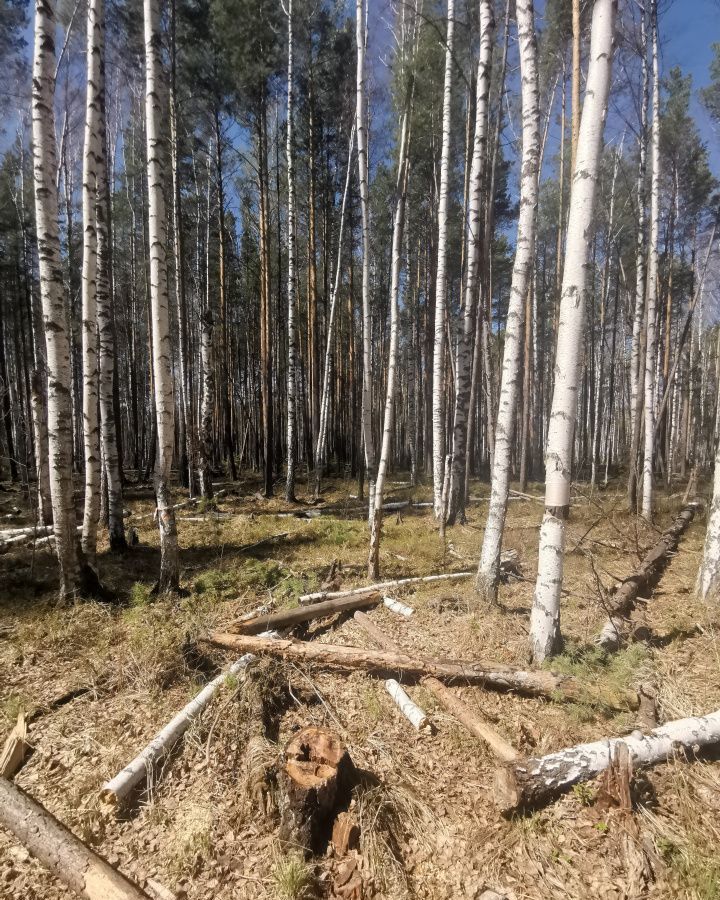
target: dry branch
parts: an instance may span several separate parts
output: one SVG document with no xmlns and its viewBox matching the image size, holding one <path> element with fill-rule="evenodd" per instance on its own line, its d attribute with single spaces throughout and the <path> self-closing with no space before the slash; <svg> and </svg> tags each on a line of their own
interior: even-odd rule
<svg viewBox="0 0 720 900">
<path fill-rule="evenodd" d="M 248 619 L 236 621 L 227 627 L 232 633 L 248 634 L 255 634 L 265 631 L 282 627 L 291 627 L 301 623 L 364 607 L 375 606 L 381 601 L 381 594 L 374 593 L 360 596 L 322 602 L 303 607 L 275 612 Z"/>
<path fill-rule="evenodd" d="M 681 750 L 691 755 L 720 743 L 720 709 L 706 716 L 681 719 L 657 728 L 646 734 L 636 732 L 624 737 L 606 739 L 569 748 L 538 758 L 530 758 L 498 770 L 496 778 L 497 803 L 505 814 L 517 809 L 537 807 L 578 783 L 594 777 L 607 768 L 619 744 L 626 744 L 634 767 L 650 766 L 667 760 Z"/>
<path fill-rule="evenodd" d="M 300 596 L 299 600 L 300 604 L 309 604 L 324 600 L 353 596 L 380 591 L 412 584 L 426 583 L 444 580 L 449 580 L 473 577 L 475 572 L 459 572 L 434 575 L 410 577 L 368 585 L 368 586 L 333 592 L 321 591 Z"/>
<path fill-rule="evenodd" d="M 618 584 L 608 603 L 609 616 L 597 639 L 598 644 L 607 650 L 617 649 L 630 629 L 629 619 L 641 591 L 650 589 L 655 586 L 669 560 L 671 554 L 677 547 L 681 537 L 692 521 L 699 506 L 696 501 L 686 505 L 677 515 L 670 526 L 648 552 L 637 570 Z"/>
<path fill-rule="evenodd" d="M 576 701 L 592 699 L 615 709 L 618 704 L 616 696 L 608 696 L 600 689 L 588 690 L 573 677 L 546 671 L 526 671 L 510 666 L 492 662 L 435 660 L 412 657 L 401 652 L 368 650 L 354 647 L 298 641 L 288 639 L 276 640 L 253 636 L 213 633 L 206 640 L 215 646 L 257 654 L 265 654 L 331 668 L 367 671 L 374 674 L 390 675 L 399 673 L 419 678 L 431 675 L 452 682 L 482 685 L 490 689 L 514 691 L 523 695 L 553 697 Z M 637 695 L 625 697 L 626 705 L 637 706 Z"/>
<path fill-rule="evenodd" d="M 148 900 L 148 895 L 83 843 L 38 803 L 29 797 L 5 778 L 0 778 L 0 823 L 16 836 L 25 848 L 75 893 L 90 900 Z"/>
<path fill-rule="evenodd" d="M 507 763 L 519 759 L 519 753 L 498 733 L 460 700 L 438 679 L 432 676 L 423 679 L 423 684 L 450 714 L 454 716 L 467 730 L 487 744 L 500 761 Z M 398 645 L 388 636 L 364 613 L 356 612 L 354 618 L 358 625 L 380 646 L 389 651 L 400 651 Z"/>
</svg>

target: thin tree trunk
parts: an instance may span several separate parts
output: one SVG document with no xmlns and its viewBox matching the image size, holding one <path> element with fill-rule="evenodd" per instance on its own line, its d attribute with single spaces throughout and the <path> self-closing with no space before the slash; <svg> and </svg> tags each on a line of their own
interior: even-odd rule
<svg viewBox="0 0 720 900">
<path fill-rule="evenodd" d="M 62 598 L 72 598 L 78 587 L 79 572 L 72 476 L 72 438 L 73 422 L 71 398 L 72 380 L 70 353 L 70 334 L 60 251 L 56 181 L 58 165 L 55 132 L 54 98 L 55 86 L 55 63 L 54 40 L 56 28 L 55 3 L 51 0 L 36 0 L 32 95 L 33 169 L 40 282 L 46 345 L 48 380 L 48 436 L 50 484 L 53 512 L 55 543 L 60 569 L 60 594 Z"/>
<path fill-rule="evenodd" d="M 453 74 L 454 0 L 448 0 L 447 13 L 447 27 L 443 103 L 442 138 L 438 216 L 438 238 L 435 305 L 432 412 L 433 424 L 433 493 L 435 518 L 439 520 L 443 514 L 442 503 L 442 492 L 444 480 L 445 448 L 446 441 L 445 426 L 445 349 L 447 274 L 447 221 L 450 169 L 450 154 Z"/>
<path fill-rule="evenodd" d="M 480 2 L 480 49 L 476 85 L 476 113 L 472 159 L 469 187 L 468 222 L 468 247 L 462 331 L 458 348 L 452 448 L 451 477 L 447 524 L 453 524 L 458 517 L 464 522 L 465 498 L 465 477 L 468 421 L 472 388 L 473 344 L 476 328 L 476 301 L 482 248 L 483 212 L 482 207 L 489 118 L 489 101 L 494 24 L 492 4 L 487 0 Z"/>
<path fill-rule="evenodd" d="M 569 512 L 574 431 L 577 413 L 577 399 L 582 351 L 591 227 L 611 75 L 616 0 L 594 0 L 588 79 L 570 201 L 565 260 L 558 330 L 554 389 L 546 452 L 545 512 L 540 533 L 537 582 L 532 607 L 530 640 L 533 657 L 539 663 L 560 647 L 560 600 L 563 576 L 565 525 Z"/>
<path fill-rule="evenodd" d="M 500 568 L 500 558 L 509 491 L 513 433 L 515 425 L 521 361 L 525 305 L 530 285 L 534 255 L 537 214 L 540 141 L 537 54 L 533 0 L 517 0 L 516 12 L 520 53 L 523 139 L 522 146 L 520 204 L 516 249 L 506 327 L 500 397 L 495 435 L 495 448 L 489 508 L 475 588 L 487 601 L 495 602 Z"/>
<path fill-rule="evenodd" d="M 288 0 L 287 12 L 288 22 L 287 110 L 287 128 L 286 145 L 288 196 L 287 219 L 288 269 L 287 291 L 288 295 L 288 360 L 287 383 L 287 472 L 285 498 L 287 502 L 295 502 L 295 476 L 297 445 L 297 412 L 296 389 L 297 384 L 296 361 L 297 351 L 295 245 L 296 240 L 295 211 L 294 154 L 294 135 L 293 40 L 293 0 Z"/>
<path fill-rule="evenodd" d="M 150 251 L 150 298 L 152 329 L 152 362 L 157 438 L 157 452 L 155 472 L 155 488 L 161 550 L 161 564 L 158 588 L 160 592 L 177 589 L 179 585 L 179 562 L 176 524 L 170 482 L 174 442 L 174 406 L 171 347 L 169 321 L 166 246 L 167 242 L 164 190 L 165 183 L 164 170 L 166 151 L 164 137 L 164 122 L 161 53 L 160 14 L 159 0 L 144 0 L 144 22 L 146 81 L 146 119 L 148 214 L 148 232 Z"/>
</svg>

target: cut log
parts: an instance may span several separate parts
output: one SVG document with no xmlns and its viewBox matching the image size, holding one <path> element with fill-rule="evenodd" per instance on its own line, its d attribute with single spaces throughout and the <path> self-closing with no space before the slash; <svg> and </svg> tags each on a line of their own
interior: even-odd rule
<svg viewBox="0 0 720 900">
<path fill-rule="evenodd" d="M 624 743 L 627 747 L 634 768 L 653 765 L 666 761 L 682 750 L 690 756 L 720 743 L 720 710 L 703 717 L 687 718 L 668 723 L 645 734 L 636 732 L 624 737 L 612 738 L 580 745 L 537 758 L 526 759 L 499 770 L 496 777 L 496 794 L 498 805 L 505 814 L 519 809 L 535 808 L 552 799 L 576 784 L 596 776 L 607 768 L 619 744 Z"/>
<path fill-rule="evenodd" d="M 408 618 L 414 614 L 414 609 L 389 596 L 383 596 L 383 603 L 385 607 L 398 614 Z"/>
<path fill-rule="evenodd" d="M 291 627 L 301 623 L 365 607 L 375 606 L 381 601 L 381 594 L 375 593 L 327 601 L 298 608 L 278 611 L 246 620 L 239 620 L 228 626 L 228 630 L 234 633 L 249 634 L 255 634 L 272 629 L 283 627 Z"/>
<path fill-rule="evenodd" d="M 153 739 L 122 771 L 101 787 L 100 798 L 116 808 L 128 802 L 145 783 L 151 781 L 157 771 L 159 762 L 163 760 L 191 725 L 201 714 L 229 676 L 237 674 L 246 668 L 256 657 L 248 652 L 205 686 Z M 272 641 L 272 633 L 267 633 L 266 638 Z"/>
<path fill-rule="evenodd" d="M 24 712 L 20 711 L 15 725 L 8 736 L 0 754 L 0 777 L 11 778 L 19 771 L 30 748 L 27 741 L 27 726 Z"/>
<path fill-rule="evenodd" d="M 506 763 L 519 759 L 520 755 L 505 739 L 460 700 L 437 678 L 431 676 L 423 679 L 422 683 L 449 713 L 455 717 L 468 731 L 486 743 L 499 760 Z M 365 613 L 356 612 L 354 618 L 358 625 L 380 646 L 389 651 L 400 651 L 399 646 L 376 625 Z"/>
<path fill-rule="evenodd" d="M 366 586 L 335 592 L 321 591 L 300 596 L 299 600 L 300 604 L 309 604 L 329 599 L 335 599 L 380 591 L 412 584 L 427 583 L 438 581 L 468 578 L 474 576 L 475 572 L 459 572 L 435 575 L 411 577 L 378 583 Z"/>
<path fill-rule="evenodd" d="M 682 508 L 672 523 L 646 555 L 638 569 L 631 575 L 618 584 L 608 602 L 609 617 L 597 638 L 597 643 L 604 649 L 609 651 L 619 648 L 632 628 L 630 618 L 641 591 L 648 591 L 655 587 L 670 558 L 670 554 L 677 548 L 681 537 L 692 521 L 700 504 L 696 502 L 691 502 Z"/>
<path fill-rule="evenodd" d="M 346 747 L 337 734 L 325 728 L 307 727 L 298 732 L 286 745 L 278 775 L 279 798 L 278 803 L 281 817 L 280 838 L 313 853 L 321 852 L 331 835 L 338 807 L 348 803 L 355 778 L 355 769 Z"/>
<path fill-rule="evenodd" d="M 433 728 L 429 718 L 423 709 L 416 704 L 414 702 L 400 684 L 394 679 L 387 679 L 385 682 L 385 688 L 390 696 L 402 713 L 417 731 L 426 731 L 432 733 Z"/>
<path fill-rule="evenodd" d="M 45 809 L 5 778 L 0 778 L 0 824 L 12 832 L 24 847 L 75 893 L 90 900 L 148 900 L 148 894 L 114 868 L 106 861 L 82 842 Z"/>
<path fill-rule="evenodd" d="M 481 685 L 490 689 L 514 691 L 529 696 L 542 696 L 576 701 L 589 700 L 602 703 L 614 709 L 618 707 L 617 695 L 607 695 L 601 688 L 586 688 L 573 677 L 546 671 L 527 671 L 514 667 L 492 662 L 421 659 L 398 652 L 370 650 L 353 647 L 286 639 L 274 640 L 256 636 L 211 633 L 206 640 L 209 644 L 229 649 L 312 663 L 325 668 L 357 669 L 380 675 L 394 675 L 398 673 L 419 678 L 431 675 L 452 682 Z M 624 697 L 624 707 L 637 707 L 637 694 Z"/>
</svg>

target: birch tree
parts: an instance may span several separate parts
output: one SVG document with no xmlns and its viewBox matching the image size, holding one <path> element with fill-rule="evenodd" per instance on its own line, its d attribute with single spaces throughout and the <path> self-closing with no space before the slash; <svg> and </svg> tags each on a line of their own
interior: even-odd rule
<svg viewBox="0 0 720 900">
<path fill-rule="evenodd" d="M 72 472 L 72 427 L 70 337 L 59 242 L 57 178 L 58 164 L 54 115 L 56 10 L 53 0 L 36 0 L 35 15 L 32 94 L 33 173 L 41 300 L 45 336 L 48 384 L 48 428 L 49 470 L 56 551 L 60 570 L 60 596 L 64 599 L 73 598 L 79 586 L 79 563 L 75 524 Z"/>
<path fill-rule="evenodd" d="M 161 551 L 161 566 L 158 587 L 159 592 L 178 589 L 179 584 L 179 567 L 177 534 L 170 482 L 174 442 L 174 406 L 171 344 L 170 340 L 166 249 L 167 243 L 165 201 L 164 197 L 166 148 L 164 139 L 163 80 L 161 60 L 161 45 L 159 0 L 144 0 L 144 21 L 146 92 L 145 99 L 147 159 L 148 235 L 150 254 L 150 295 L 152 338 L 152 363 L 157 439 L 157 451 L 155 471 L 155 488 Z"/>
<path fill-rule="evenodd" d="M 356 126 L 358 149 L 358 174 L 361 211 L 362 253 L 362 311 L 363 333 L 363 366 L 361 416 L 365 464 L 368 480 L 368 493 L 369 503 L 368 522 L 372 521 L 376 474 L 376 462 L 372 426 L 372 312 L 370 300 L 370 227 L 368 147 L 365 70 L 366 30 L 364 0 L 356 0 Z"/>
<path fill-rule="evenodd" d="M 297 378 L 296 367 L 297 345 L 295 249 L 295 211 L 293 105 L 293 0 L 287 0 L 288 39 L 287 92 L 287 122 L 286 149 L 288 194 L 287 217 L 288 268 L 287 283 L 288 305 L 288 360 L 287 383 L 287 471 L 285 497 L 287 502 L 295 502 L 295 478 L 297 435 L 297 415 L 296 392 Z"/>
<path fill-rule="evenodd" d="M 652 89 L 651 162 L 652 166 L 650 208 L 650 227 L 646 297 L 646 340 L 644 392 L 645 396 L 644 424 L 645 428 L 643 467 L 642 516 L 651 521 L 653 513 L 653 471 L 655 428 L 655 398 L 657 347 L 657 333 L 656 324 L 658 293 L 658 268 L 660 161 L 659 78 L 658 42 L 657 27 L 657 1 L 652 0 L 650 8 L 652 71 Z"/>
<path fill-rule="evenodd" d="M 95 566 L 98 521 L 100 509 L 101 463 L 98 408 L 99 394 L 97 307 L 98 249 L 97 223 L 99 174 L 105 166 L 104 108 L 104 67 L 103 0 L 89 0 L 87 17 L 86 54 L 87 63 L 82 190 L 83 242 L 82 285 L 83 430 L 85 473 L 85 498 L 82 537 L 82 549 L 89 563 Z"/>
<path fill-rule="evenodd" d="M 560 647 L 560 601 L 563 577 L 565 522 L 569 513 L 574 430 L 577 416 L 577 400 L 582 352 L 592 219 L 611 76 L 616 0 L 594 0 L 588 75 L 570 198 L 566 246 L 558 324 L 555 379 L 545 458 L 546 473 L 545 506 L 539 541 L 538 571 L 531 615 L 530 641 L 533 658 L 540 663 Z"/>
<path fill-rule="evenodd" d="M 438 246 L 435 303 L 433 363 L 433 384 L 432 407 L 433 429 L 433 497 L 435 518 L 440 519 L 443 514 L 443 491 L 445 464 L 445 367 L 444 362 L 446 319 L 446 291 L 448 186 L 449 188 L 453 68 L 454 10 L 454 0 L 448 0 L 443 102 L 442 137 L 438 215 Z"/>
<path fill-rule="evenodd" d="M 484 224 L 483 207 L 483 186 L 487 154 L 491 68 L 494 28 L 493 8 L 489 0 L 480 2 L 480 49 L 476 85 L 476 108 L 472 160 L 470 168 L 467 237 L 467 259 L 461 333 L 456 362 L 456 381 L 450 491 L 447 523 L 452 525 L 457 517 L 464 519 L 466 484 L 465 476 L 468 422 L 472 387 L 473 353 L 473 340 L 476 330 L 477 316 L 476 299 L 478 291 L 481 250 L 481 236 Z"/>
<path fill-rule="evenodd" d="M 500 395 L 495 433 L 495 449 L 492 472 L 489 508 L 476 583 L 477 590 L 490 602 L 496 599 L 502 541 L 508 500 L 513 435 L 515 426 L 520 378 L 525 309 L 533 269 L 537 218 L 539 163 L 540 159 L 540 134 L 537 55 L 533 0 L 517 0 L 516 11 L 520 57 L 522 119 L 522 145 L 520 203 L 516 248 L 506 328 Z"/>
</svg>

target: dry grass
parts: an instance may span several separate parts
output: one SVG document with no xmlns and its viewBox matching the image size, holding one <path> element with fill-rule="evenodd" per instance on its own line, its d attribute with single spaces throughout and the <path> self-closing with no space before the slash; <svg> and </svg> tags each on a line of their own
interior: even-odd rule
<svg viewBox="0 0 720 900">
<path fill-rule="evenodd" d="M 151 518 L 138 523 L 142 546 L 124 559 L 101 555 L 102 576 L 127 602 L 118 608 L 88 602 L 60 610 L 53 604 L 51 555 L 0 557 L 8 585 L 2 605 L 0 726 L 5 733 L 21 708 L 39 715 L 30 732 L 36 750 L 17 782 L 129 874 L 141 879 L 149 875 L 193 898 L 299 898 L 319 889 L 316 874 L 298 859 L 277 854 L 273 816 L 263 817 L 243 791 L 250 742 L 258 733 L 258 709 L 262 709 L 266 766 L 297 728 L 311 724 L 333 727 L 346 740 L 356 765 L 366 772 L 352 803 L 362 828 L 363 877 L 370 897 L 472 898 L 488 887 L 518 898 L 633 896 L 635 874 L 622 855 L 623 828 L 617 818 L 596 813 L 593 786 L 582 787 L 536 815 L 504 821 L 493 805 L 494 758 L 442 710 L 421 687 L 408 686 L 412 697 L 430 713 L 438 729 L 434 738 L 415 735 L 376 681 L 357 672 L 347 676 L 279 664 L 258 669 L 251 679 L 232 679 L 166 765 L 134 817 L 124 822 L 105 819 L 97 799 L 99 786 L 127 763 L 226 660 L 196 641 L 199 636 L 262 604 L 293 605 L 300 593 L 318 588 L 334 558 L 341 562 L 345 587 L 364 583 L 367 535 L 362 515 L 352 511 L 355 484 L 327 482 L 324 499 L 341 510 L 309 520 L 274 516 L 287 508 L 281 500 L 259 501 L 250 482 L 218 499 L 219 517 L 188 523 L 203 510 L 183 510 L 179 520 L 185 596 L 172 600 L 150 595 L 157 567 L 157 533 Z M 604 619 L 603 592 L 633 568 L 655 538 L 656 531 L 628 515 L 621 486 L 576 501 L 569 525 L 563 618 L 566 648 L 551 667 L 620 692 L 647 681 L 655 683 L 663 720 L 720 708 L 720 617 L 692 597 L 702 543 L 703 523 L 693 524 L 646 610 L 655 641 L 606 657 L 594 649 L 593 638 Z M 401 591 L 416 613 L 407 621 L 380 607 L 371 616 L 397 643 L 419 654 L 524 663 L 542 504 L 524 500 L 511 502 L 505 547 L 518 549 L 525 579 L 502 587 L 498 608 L 478 608 L 471 581 Z M 652 770 L 636 819 L 654 866 L 646 896 L 711 900 L 720 896 L 715 848 L 720 837 L 720 770 L 717 763 L 675 762 Z M 632 714 L 607 715 L 589 705 L 569 705 L 456 687 L 463 699 L 525 754 L 536 755 L 581 741 L 624 733 L 635 726 Z M 451 528 L 443 545 L 428 510 L 404 510 L 386 517 L 381 559 L 384 578 L 472 567 L 479 550 L 485 503 L 470 505 L 467 525 Z M 67 895 L 35 865 L 5 862 L 12 840 L 0 832 L 0 896 L 56 900 Z M 364 645 L 368 640 L 351 620 L 316 623 L 308 630 L 315 640 Z M 242 553 L 238 548 L 284 530 L 289 537 Z M 53 700 L 79 686 L 90 691 L 50 711 Z M 662 500 L 657 524 L 662 525 L 680 500 Z M 150 499 L 130 499 L 129 506 L 141 515 L 151 509 Z M 407 486 L 393 486 L 395 500 L 411 496 Z M 412 492 L 417 501 L 429 497 L 427 486 Z M 486 486 L 472 485 L 471 495 L 487 495 Z"/>
</svg>

